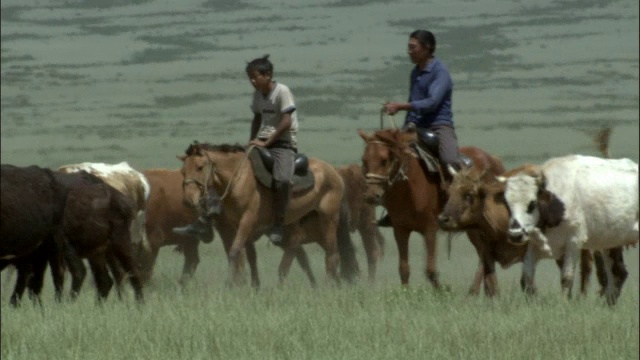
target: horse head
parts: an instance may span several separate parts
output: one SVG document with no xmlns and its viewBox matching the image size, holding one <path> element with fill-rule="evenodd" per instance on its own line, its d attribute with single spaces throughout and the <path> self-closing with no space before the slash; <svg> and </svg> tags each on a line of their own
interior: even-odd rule
<svg viewBox="0 0 640 360">
<path fill-rule="evenodd" d="M 358 133 L 365 142 L 365 149 L 362 158 L 362 169 L 366 179 L 367 185 L 367 189 L 364 195 L 367 202 L 373 204 L 380 205 L 385 192 L 391 185 L 397 181 L 406 179 L 405 170 L 405 162 L 404 157 L 407 150 L 407 141 L 416 134 L 411 133 L 405 133 L 395 129 L 384 129 L 376 132 L 372 135 L 369 135 L 362 130 L 358 130 Z"/>
<path fill-rule="evenodd" d="M 182 161 L 183 165 L 180 171 L 183 176 L 183 192 L 185 206 L 203 209 L 211 188 L 213 188 L 217 191 L 224 191 L 231 180 L 232 176 L 238 169 L 239 163 L 238 158 L 244 155 L 245 151 L 244 147 L 238 144 L 232 145 L 227 144 L 217 145 L 195 142 L 189 145 L 184 155 L 178 156 L 178 159 Z"/>
</svg>

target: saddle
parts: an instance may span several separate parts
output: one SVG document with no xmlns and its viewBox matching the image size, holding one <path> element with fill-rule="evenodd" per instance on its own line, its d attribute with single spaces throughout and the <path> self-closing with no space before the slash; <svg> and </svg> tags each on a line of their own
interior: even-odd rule
<svg viewBox="0 0 640 360">
<path fill-rule="evenodd" d="M 443 169 L 439 159 L 439 139 L 436 134 L 426 129 L 415 128 L 418 140 L 410 145 L 414 150 L 418 158 L 421 159 L 424 164 L 427 171 L 433 173 L 440 174 L 441 179 L 443 175 L 442 172 L 447 170 Z M 460 152 L 457 163 L 458 163 L 460 167 L 471 167 L 473 163 L 472 159 Z"/>
<path fill-rule="evenodd" d="M 248 156 L 251 162 L 255 176 L 259 183 L 268 188 L 272 188 L 273 178 L 272 174 L 274 162 L 272 154 L 267 148 L 261 147 L 254 147 L 251 151 Z M 297 152 L 294 162 L 294 174 L 292 180 L 292 193 L 304 191 L 313 187 L 315 183 L 315 179 L 312 172 L 308 170 L 309 164 L 307 156 Z"/>
</svg>

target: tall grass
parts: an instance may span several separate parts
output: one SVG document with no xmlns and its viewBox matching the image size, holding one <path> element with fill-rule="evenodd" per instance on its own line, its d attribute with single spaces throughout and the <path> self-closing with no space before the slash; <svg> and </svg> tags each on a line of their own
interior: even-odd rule
<svg viewBox="0 0 640 360">
<path fill-rule="evenodd" d="M 499 273 L 502 291 L 498 299 L 468 298 L 466 292 L 476 260 L 466 239 L 456 239 L 452 261 L 441 256 L 441 278 L 451 289 L 437 292 L 424 280 L 421 242 L 412 243 L 412 286 L 401 288 L 396 268 L 397 259 L 391 235 L 387 233 L 387 250 L 374 285 L 362 280 L 358 284 L 337 286 L 327 281 L 313 291 L 300 270 L 295 267 L 285 285 L 277 285 L 276 270 L 281 251 L 262 240 L 258 243 L 259 263 L 263 285 L 258 292 L 248 287 L 228 288 L 226 263 L 220 245 L 202 247 L 202 262 L 193 280 L 183 289 L 177 283 L 182 259 L 167 248 L 161 252 L 152 283 L 146 289 L 146 304 L 138 306 L 129 292 L 122 303 L 113 294 L 103 305 L 97 305 L 93 285 L 89 281 L 76 302 L 54 303 L 50 282 L 46 284 L 42 308 L 26 300 L 19 309 L 8 306 L 7 285 L 2 296 L 2 359 L 13 359 L 361 359 L 633 359 L 638 357 L 638 251 L 625 252 L 631 275 L 617 306 L 610 308 L 596 295 L 597 285 L 593 284 L 588 296 L 566 301 L 561 299 L 555 265 L 540 269 L 538 280 L 540 295 L 528 300 L 520 291 L 517 284 L 520 266 Z M 317 275 L 323 279 L 323 253 L 314 245 L 307 247 Z M 359 259 L 364 268 L 364 254 L 360 248 Z"/>
</svg>

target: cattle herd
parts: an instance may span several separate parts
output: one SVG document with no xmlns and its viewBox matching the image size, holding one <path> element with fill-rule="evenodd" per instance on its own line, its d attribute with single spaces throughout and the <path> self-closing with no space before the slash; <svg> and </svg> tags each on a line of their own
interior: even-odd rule
<svg viewBox="0 0 640 360">
<path fill-rule="evenodd" d="M 0 269 L 14 266 L 17 275 L 10 303 L 18 306 L 25 291 L 39 303 L 45 271 L 49 266 L 57 300 L 62 299 L 66 271 L 71 277 L 71 298 L 76 297 L 84 281 L 88 264 L 94 280 L 99 301 L 104 300 L 114 286 L 120 298 L 123 284 L 129 282 L 138 301 L 144 302 L 143 287 L 150 280 L 158 251 L 162 246 L 173 245 L 185 256 L 181 284 L 191 278 L 199 262 L 198 244 L 212 240 L 176 234 L 171 229 L 194 222 L 201 207 L 185 199 L 185 170 L 163 169 L 136 170 L 123 161 L 118 164 L 84 163 L 51 169 L 37 166 L 21 167 L 5 164 L 1 165 L 1 206 Z M 475 167 L 460 170 L 446 186 L 440 186 L 443 200 L 439 206 L 437 225 L 440 230 L 483 234 L 470 239 L 479 255 L 479 267 L 469 293 L 478 294 L 483 281 L 486 296 L 498 295 L 495 262 L 504 267 L 523 262 L 522 287 L 528 294 L 535 294 L 534 275 L 537 261 L 547 258 L 554 259 L 560 268 L 562 294 L 571 296 L 575 267 L 580 262 L 581 292 L 585 293 L 594 258 L 602 295 L 611 306 L 616 303 L 627 275 L 622 251 L 638 243 L 638 164 L 628 159 L 609 159 L 576 155 L 551 159 L 540 165 L 524 165 L 497 175 Z M 366 166 L 370 159 L 363 158 L 364 167 L 356 164 L 330 170 L 340 175 L 342 203 L 340 214 L 336 213 L 338 245 L 325 245 L 311 226 L 320 219 L 319 210 L 292 221 L 288 228 L 291 234 L 283 246 L 284 254 L 280 272 L 282 282 L 289 268 L 285 266 L 295 258 L 315 285 L 302 244 L 315 240 L 328 251 L 339 246 L 340 262 L 351 261 L 341 255 L 353 250 L 349 236 L 345 243 L 340 232 L 359 232 L 367 256 L 369 282 L 375 281 L 376 266 L 384 250 L 384 239 L 375 223 L 375 205 L 368 196 L 373 185 L 381 187 L 383 194 L 378 194 L 378 204 L 387 207 L 392 200 L 384 196 L 396 186 L 407 186 L 406 176 L 390 176 L 394 167 L 402 171 L 402 159 L 386 159 L 379 175 Z M 236 251 L 238 226 L 223 211 L 237 211 L 226 202 L 214 224 L 226 252 L 234 257 L 233 266 L 240 270 L 247 260 L 251 266 L 253 286 L 258 286 L 254 242 L 263 230 L 253 232 L 241 250 Z M 401 232 L 402 220 L 390 212 L 395 237 Z M 215 164 L 209 164 L 212 172 L 205 177 L 203 188 L 211 186 L 206 179 L 218 177 Z M 373 135 L 367 138 L 389 148 L 384 136 Z M 421 176 L 441 179 L 425 171 Z M 345 268 L 341 266 L 342 280 L 347 278 Z M 387 182 L 372 184 L 371 177 Z M 357 264 L 349 272 L 358 271 Z M 388 150 L 384 156 L 394 156 Z M 231 195 L 225 201 L 235 201 Z"/>
</svg>

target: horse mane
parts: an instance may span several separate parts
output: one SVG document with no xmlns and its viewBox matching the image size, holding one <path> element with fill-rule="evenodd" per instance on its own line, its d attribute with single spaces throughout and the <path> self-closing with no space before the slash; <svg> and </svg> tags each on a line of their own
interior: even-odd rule
<svg viewBox="0 0 640 360">
<path fill-rule="evenodd" d="M 399 129 L 384 129 L 374 132 L 373 137 L 377 140 L 383 142 L 388 145 L 390 149 L 392 149 L 394 153 L 401 154 L 405 145 L 405 141 L 408 140 L 403 138 L 403 134 L 409 134 L 401 132 Z"/>
<path fill-rule="evenodd" d="M 244 152 L 245 150 L 244 146 L 243 146 L 238 143 L 234 144 L 220 144 L 200 143 L 194 140 L 194 143 L 190 144 L 184 153 L 188 156 L 197 155 L 202 155 L 202 151 L 213 151 L 218 152 L 229 153 Z"/>
</svg>

